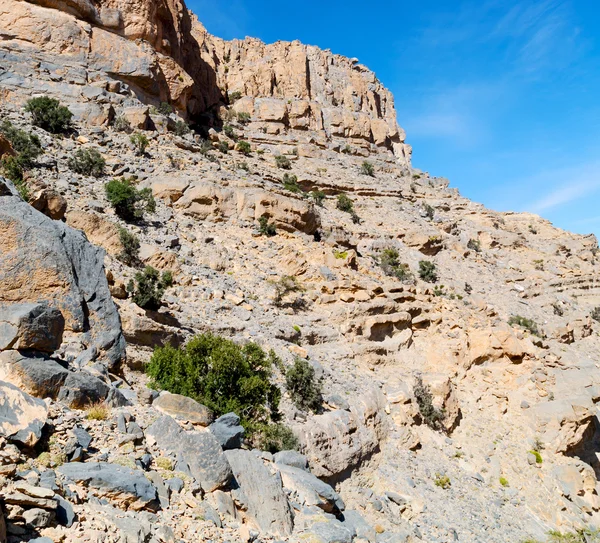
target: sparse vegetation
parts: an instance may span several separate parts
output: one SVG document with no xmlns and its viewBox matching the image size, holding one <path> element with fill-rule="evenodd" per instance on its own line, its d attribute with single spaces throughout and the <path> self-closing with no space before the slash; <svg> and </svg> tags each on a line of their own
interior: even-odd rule
<svg viewBox="0 0 600 543">
<path fill-rule="evenodd" d="M 76 173 L 86 176 L 101 177 L 104 173 L 106 162 L 98 150 L 91 148 L 82 149 L 80 148 L 69 158 L 68 163 L 69 168 Z"/>
<path fill-rule="evenodd" d="M 475 239 L 470 239 L 467 245 L 467 248 L 475 252 L 481 252 L 481 243 L 479 240 Z"/>
<path fill-rule="evenodd" d="M 282 306 L 284 300 L 289 294 L 303 292 L 304 289 L 302 287 L 294 276 L 284 275 L 277 281 L 273 283 L 275 290 L 275 295 L 274 302 L 276 306 Z"/>
<path fill-rule="evenodd" d="M 538 464 L 542 464 L 543 463 L 543 459 L 539 451 L 538 451 L 534 449 L 528 452 L 532 454 L 535 456 L 537 465 Z"/>
<path fill-rule="evenodd" d="M 337 197 L 337 203 L 336 208 L 344 212 L 351 213 L 354 209 L 353 205 L 353 201 L 344 193 L 340 193 Z"/>
<path fill-rule="evenodd" d="M 162 306 L 162 297 L 166 289 L 173 285 L 173 280 L 171 272 L 166 271 L 161 274 L 155 269 L 147 265 L 143 272 L 137 272 L 135 276 L 135 281 L 131 279 L 127 286 L 127 290 L 132 295 L 132 299 L 141 309 L 157 310 Z"/>
<path fill-rule="evenodd" d="M 226 136 L 235 141 L 237 138 L 234 128 L 231 125 L 227 124 L 223 126 L 223 132 Z"/>
<path fill-rule="evenodd" d="M 131 133 L 132 130 L 131 125 L 127 118 L 123 116 L 116 116 L 113 122 L 113 127 L 115 131 L 120 132 L 127 133 Z"/>
<path fill-rule="evenodd" d="M 511 326 L 518 326 L 528 331 L 532 334 L 536 336 L 540 336 L 540 332 L 538 328 L 537 324 L 534 320 L 526 318 L 522 316 L 518 315 L 514 315 L 509 318 L 508 323 Z"/>
<path fill-rule="evenodd" d="M 112 180 L 105 185 L 105 190 L 108 201 L 113 207 L 117 215 L 124 220 L 129 221 L 138 220 L 143 218 L 144 212 L 154 213 L 156 205 L 151 189 L 147 188 L 138 190 L 134 184 L 132 178 L 122 178 Z"/>
<path fill-rule="evenodd" d="M 342 251 L 336 250 L 334 249 L 333 253 L 335 258 L 338 259 L 344 260 L 347 258 L 348 254 L 348 252 L 346 251 Z"/>
<path fill-rule="evenodd" d="M 138 132 L 130 135 L 130 141 L 133 145 L 136 153 L 139 156 L 143 156 L 149 144 L 149 141 L 145 134 Z"/>
<path fill-rule="evenodd" d="M 228 154 L 229 150 L 229 146 L 228 142 L 224 140 L 220 140 L 218 144 L 218 149 L 221 153 L 226 154 Z"/>
<path fill-rule="evenodd" d="M 443 422 L 445 418 L 445 411 L 442 409 L 437 409 L 433 404 L 433 397 L 428 387 L 423 383 L 422 379 L 419 375 L 416 379 L 413 391 L 415 396 L 421 417 L 425 424 L 434 430 L 438 431 L 443 430 Z"/>
<path fill-rule="evenodd" d="M 31 113 L 33 124 L 53 134 L 60 134 L 68 131 L 71 127 L 71 120 L 73 115 L 67 107 L 60 104 L 59 100 L 45 96 L 30 99 L 25 106 L 25 111 Z"/>
<path fill-rule="evenodd" d="M 423 204 L 423 208 L 425 215 L 429 220 L 433 220 L 435 215 L 435 210 L 432 206 L 428 204 Z"/>
<path fill-rule="evenodd" d="M 276 155 L 275 158 L 276 163 L 277 167 L 281 169 L 290 170 L 292 165 L 290 160 L 289 159 L 289 158 L 284 155 Z"/>
<path fill-rule="evenodd" d="M 395 277 L 402 281 L 408 281 L 412 279 L 412 274 L 408 265 L 400 262 L 399 259 L 399 252 L 394 248 L 385 248 L 382 252 L 378 260 L 380 266 L 386 275 Z"/>
<path fill-rule="evenodd" d="M 119 238 L 123 249 L 116 257 L 127 266 L 137 266 L 139 263 L 139 254 L 140 244 L 139 239 L 125 228 L 119 226 Z"/>
<path fill-rule="evenodd" d="M 309 411 L 317 412 L 321 409 L 322 397 L 321 385 L 315 376 L 315 371 L 308 361 L 296 357 L 293 365 L 286 370 L 285 377 L 286 388 L 295 406 L 302 411 Z"/>
<path fill-rule="evenodd" d="M 505 488 L 509 487 L 509 483 L 507 479 L 505 477 L 501 476 L 499 479 L 499 482 L 501 486 Z"/>
<path fill-rule="evenodd" d="M 273 223 L 269 223 L 268 218 L 265 214 L 259 218 L 259 233 L 264 236 L 271 237 L 276 236 L 276 228 Z"/>
<path fill-rule="evenodd" d="M 299 442 L 291 430 L 286 426 L 280 423 L 264 425 L 258 427 L 256 443 L 260 450 L 264 450 L 273 454 L 280 451 L 287 450 L 297 450 L 299 447 Z"/>
<path fill-rule="evenodd" d="M 233 411 L 240 416 L 243 425 L 247 428 L 257 424 L 266 424 L 277 418 L 280 395 L 279 389 L 270 382 L 272 366 L 276 357 L 273 351 L 267 355 L 255 342 L 241 346 L 228 339 L 213 334 L 202 334 L 195 337 L 182 348 L 167 346 L 155 350 L 147 367 L 147 372 L 150 376 L 154 387 L 190 397 L 209 407 L 219 416 Z"/>
<path fill-rule="evenodd" d="M 309 196 L 314 202 L 317 206 L 322 207 L 324 201 L 326 197 L 325 193 L 322 191 L 317 190 L 313 190 L 309 195 Z"/>
<path fill-rule="evenodd" d="M 241 153 L 247 156 L 249 156 L 250 155 L 252 150 L 251 147 L 250 143 L 249 143 L 245 141 L 239 141 L 237 144 L 237 150 Z"/>
<path fill-rule="evenodd" d="M 600 306 L 597 306 L 591 311 L 590 316 L 592 319 L 598 322 L 600 322 Z"/>
<path fill-rule="evenodd" d="M 360 170 L 360 174 L 369 176 L 374 177 L 374 167 L 370 162 L 366 161 L 364 161 L 361 166 Z"/>
<path fill-rule="evenodd" d="M 182 137 L 189 133 L 190 129 L 188 125 L 185 121 L 181 120 L 178 120 L 175 124 L 174 131 L 176 135 Z"/>
<path fill-rule="evenodd" d="M 450 476 L 444 475 L 436 474 L 436 478 L 434 480 L 435 485 L 445 490 L 451 487 L 451 481 L 449 477 Z"/>
<path fill-rule="evenodd" d="M 108 419 L 110 415 L 110 409 L 107 404 L 102 402 L 91 405 L 86 412 L 86 417 L 88 420 L 103 421 Z"/>
<path fill-rule="evenodd" d="M 428 261 L 419 261 L 419 276 L 422 280 L 426 282 L 433 283 L 437 282 L 438 278 L 436 267 L 435 263 Z"/>
<path fill-rule="evenodd" d="M 575 532 L 568 532 L 550 531 L 548 534 L 548 543 L 600 543 L 600 530 L 583 529 Z"/>
<path fill-rule="evenodd" d="M 158 108 L 157 109 L 158 113 L 163 114 L 161 115 L 169 116 L 174 110 L 172 106 L 167 102 L 161 102 Z"/>
<path fill-rule="evenodd" d="M 302 189 L 298 183 L 296 175 L 291 175 L 286 173 L 283 177 L 282 182 L 284 188 L 289 191 L 293 193 L 303 193 Z"/>
<path fill-rule="evenodd" d="M 251 120 L 251 115 L 247 112 L 238 112 L 237 115 L 237 119 L 239 123 L 244 125 L 249 123 Z"/>
<path fill-rule="evenodd" d="M 239 91 L 233 91 L 228 94 L 228 96 L 230 104 L 232 104 L 241 99 L 242 95 L 243 94 Z M 230 60 L 226 60 L 227 63 Z"/>
</svg>

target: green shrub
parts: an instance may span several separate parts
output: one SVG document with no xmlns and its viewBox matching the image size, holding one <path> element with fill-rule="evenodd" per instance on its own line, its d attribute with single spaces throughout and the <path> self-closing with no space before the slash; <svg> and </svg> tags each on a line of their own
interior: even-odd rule
<svg viewBox="0 0 600 543">
<path fill-rule="evenodd" d="M 143 156 L 149 144 L 149 141 L 145 134 L 137 132 L 130 136 L 130 141 L 133 145 L 137 155 L 139 156 Z"/>
<path fill-rule="evenodd" d="M 43 153 L 40 140 L 35 134 L 28 133 L 15 127 L 8 120 L 4 120 L 0 126 L 0 132 L 10 143 L 12 148 L 17 155 L 20 165 L 24 170 L 32 167 L 36 158 Z"/>
<path fill-rule="evenodd" d="M 231 125 L 227 124 L 223 126 L 223 132 L 226 136 L 235 141 L 236 139 L 236 134 L 233 127 Z"/>
<path fill-rule="evenodd" d="M 106 163 L 99 151 L 93 148 L 83 149 L 80 148 L 75 152 L 73 156 L 69 158 L 68 163 L 69 168 L 76 173 L 87 176 L 99 177 L 103 176 Z"/>
<path fill-rule="evenodd" d="M 322 396 L 321 385 L 315 377 L 315 371 L 308 361 L 298 358 L 296 358 L 293 365 L 288 368 L 285 373 L 285 380 L 286 388 L 294 405 L 300 410 L 317 412 L 321 409 L 322 401 Z"/>
<path fill-rule="evenodd" d="M 105 186 L 106 197 L 118 216 L 124 220 L 129 221 L 137 220 L 143 218 L 144 212 L 154 213 L 156 205 L 151 189 L 147 188 L 139 190 L 136 188 L 131 179 L 125 178 L 111 180 Z"/>
<path fill-rule="evenodd" d="M 556 531 L 550 531 L 548 534 L 549 538 L 547 543 L 600 543 L 600 530 L 587 529 L 583 529 L 576 532 L 566 532 L 564 533 Z"/>
<path fill-rule="evenodd" d="M 443 429 L 443 423 L 445 416 L 445 411 L 442 409 L 437 409 L 433 404 L 433 397 L 428 387 L 423 383 L 422 378 L 418 376 L 413 390 L 417 403 L 421 417 L 424 423 L 431 428 L 438 431 Z"/>
<path fill-rule="evenodd" d="M 228 94 L 229 102 L 232 104 L 242 98 L 242 93 L 239 91 L 233 91 Z"/>
<path fill-rule="evenodd" d="M 271 352 L 268 356 L 255 342 L 241 346 L 228 339 L 207 333 L 194 337 L 185 347 L 177 349 L 170 346 L 156 349 L 147 367 L 147 372 L 152 379 L 153 386 L 175 393 L 190 397 L 209 407 L 219 416 L 233 411 L 240 416 L 243 425 L 247 427 L 253 423 L 267 423 L 278 415 L 278 406 L 280 398 L 280 391 L 270 380 L 275 355 Z"/>
<path fill-rule="evenodd" d="M 143 272 L 137 272 L 135 276 L 135 283 L 132 279 L 128 284 L 127 289 L 132 295 L 132 299 L 141 309 L 157 310 L 162 306 L 162 297 L 166 289 L 171 286 L 173 281 L 171 273 L 166 271 L 161 276 L 158 271 L 150 266 L 146 266 Z"/>
<path fill-rule="evenodd" d="M 294 293 L 303 292 L 304 289 L 302 287 L 294 276 L 285 275 L 281 277 L 278 281 L 272 283 L 275 288 L 275 295 L 274 302 L 277 307 L 283 305 L 284 298 L 289 294 Z"/>
<path fill-rule="evenodd" d="M 64 133 L 71 128 L 71 119 L 73 115 L 66 106 L 62 106 L 58 100 L 46 96 L 29 99 L 25 107 L 25 111 L 31 113 L 33 124 L 51 133 L 56 134 Z"/>
<path fill-rule="evenodd" d="M 525 317 L 518 315 L 514 315 L 509 318 L 508 323 L 511 326 L 518 326 L 528 331 L 533 335 L 540 336 L 540 332 L 538 328 L 537 324 L 534 320 L 525 318 Z"/>
<path fill-rule="evenodd" d="M 190 129 L 187 123 L 182 120 L 178 120 L 175 124 L 175 126 L 174 131 L 176 135 L 182 137 L 189 133 Z"/>
<path fill-rule="evenodd" d="M 317 190 L 313 190 L 309 195 L 316 205 L 322 207 L 324 201 L 326 197 L 325 193 L 322 191 Z"/>
<path fill-rule="evenodd" d="M 337 197 L 337 203 L 336 207 L 340 210 L 349 213 L 353 212 L 353 201 L 344 193 L 340 193 Z"/>
<path fill-rule="evenodd" d="M 279 423 L 277 424 L 261 425 L 258 429 L 258 436 L 256 445 L 262 450 L 269 452 L 273 454 L 280 451 L 287 450 L 297 450 L 299 447 L 299 442 L 291 430 L 285 425 Z"/>
<path fill-rule="evenodd" d="M 543 463 L 543 459 L 539 451 L 538 451 L 534 449 L 528 452 L 532 454 L 535 456 L 537 465 L 538 464 L 542 464 Z"/>
<path fill-rule="evenodd" d="M 218 144 L 218 149 L 221 153 L 226 154 L 228 154 L 229 150 L 229 145 L 227 141 L 223 140 L 220 140 Z"/>
<path fill-rule="evenodd" d="M 276 228 L 274 224 L 268 222 L 268 218 L 265 214 L 259 218 L 259 233 L 264 236 L 271 237 L 276 235 Z"/>
<path fill-rule="evenodd" d="M 361 219 L 359 215 L 353 210 L 350 213 L 351 219 L 354 225 L 355 224 L 359 224 L 361 223 Z"/>
<path fill-rule="evenodd" d="M 119 238 L 123 249 L 117 256 L 118 259 L 128 266 L 137 266 L 139 263 L 139 256 L 140 244 L 139 239 L 125 228 L 119 226 Z"/>
<path fill-rule="evenodd" d="M 157 109 L 160 114 L 167 116 L 171 114 L 174 110 L 172 106 L 167 102 L 161 102 L 158 108 Z"/>
<path fill-rule="evenodd" d="M 430 261 L 419 261 L 419 277 L 423 280 L 430 283 L 435 283 L 438 279 L 436 267 L 434 263 Z"/>
<path fill-rule="evenodd" d="M 289 158 L 284 155 L 276 155 L 275 158 L 276 163 L 277 167 L 281 169 L 290 170 L 292 166 L 290 161 Z"/>
<path fill-rule="evenodd" d="M 408 265 L 400 262 L 399 259 L 399 252 L 394 248 L 387 248 L 382 251 L 382 253 L 379 259 L 379 264 L 385 274 L 389 276 L 393 276 L 402 281 L 407 281 L 413 278 Z"/>
<path fill-rule="evenodd" d="M 444 475 L 436 474 L 436 477 L 434 481 L 436 486 L 440 487 L 445 490 L 451 487 L 451 482 L 450 478 L 446 475 Z"/>
<path fill-rule="evenodd" d="M 283 177 L 282 182 L 285 189 L 293 193 L 304 193 L 297 181 L 297 176 L 292 174 L 292 175 L 286 173 Z"/>
<path fill-rule="evenodd" d="M 123 116 L 118 116 L 114 119 L 112 127 L 118 132 L 130 133 L 132 130 L 131 124 L 127 118 Z"/>
<path fill-rule="evenodd" d="M 238 112 L 237 115 L 238 122 L 242 124 L 248 124 L 251 120 L 251 116 L 249 113 L 245 112 Z"/>
<path fill-rule="evenodd" d="M 250 143 L 249 143 L 245 141 L 241 141 L 237 143 L 237 147 L 238 151 L 247 156 L 249 156 L 250 155 L 252 150 L 251 147 Z"/>
<path fill-rule="evenodd" d="M 425 216 L 432 221 L 435 215 L 435 210 L 432 206 L 428 204 L 424 204 L 423 208 L 425 213 Z"/>
<path fill-rule="evenodd" d="M 476 252 L 480 252 L 481 250 L 481 242 L 478 240 L 474 239 L 470 239 L 467 245 L 467 248 Z"/>
<path fill-rule="evenodd" d="M 590 316 L 592 319 L 598 321 L 596 322 L 600 322 L 600 306 L 597 306 L 591 311 Z"/>
<path fill-rule="evenodd" d="M 24 172 L 21 162 L 18 157 L 12 156 L 5 156 L 0 162 L 0 167 L 4 176 L 14 183 L 14 185 L 22 199 L 27 202 L 30 198 L 29 188 L 23 178 Z"/>
<path fill-rule="evenodd" d="M 368 161 L 364 161 L 361 166 L 360 171 L 361 174 L 373 177 L 374 175 L 374 169 L 373 165 L 369 162 Z"/>
<path fill-rule="evenodd" d="M 501 486 L 506 488 L 509 487 L 509 483 L 507 479 L 504 477 L 500 477 L 499 480 L 499 482 Z"/>
</svg>

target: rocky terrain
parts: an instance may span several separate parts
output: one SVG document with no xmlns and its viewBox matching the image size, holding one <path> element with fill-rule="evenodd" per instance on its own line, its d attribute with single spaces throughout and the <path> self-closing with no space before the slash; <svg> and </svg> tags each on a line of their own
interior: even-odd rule
<svg viewBox="0 0 600 543">
<path fill-rule="evenodd" d="M 314 543 L 595 541 L 600 523 L 600 439 L 597 403 L 600 399 L 600 268 L 597 238 L 564 232 L 536 215 L 494 212 L 461 196 L 448 182 L 411 167 L 411 150 L 397 121 L 392 94 L 359 62 L 292 41 L 267 45 L 255 39 L 225 41 L 210 35 L 180 0 L 4 0 L 0 6 L 0 120 L 37 136 L 42 152 L 16 185 L 5 170 L 0 185 L 0 542 L 49 542 L 302 541 Z M 298 441 L 297 451 L 266 452 L 247 438 L 236 414 L 216 415 L 190 398 L 151 390 L 144 370 L 156 346 L 181 345 L 205 331 L 274 351 L 281 361 L 271 378 L 282 391 L 281 413 Z M 126 176 L 153 195 L 156 205 L 137 220 L 124 221 L 107 199 L 106 183 Z M 298 408 L 287 389 L 285 371 L 298 359 L 307 360 L 322 383 L 322 402 L 315 412 Z M 144 264 L 173 274 L 159 309 L 141 309 L 126 287 Z M 25 104 L 39 95 L 56 98 L 73 113 L 71 130 L 57 136 L 37 126 Z M 97 176 L 78 173 L 71 162 L 78 151 L 96 149 L 106 163 Z M 139 261 L 127 260 L 123 229 L 139 239 Z M 0 139 L 0 157 L 18 152 L 4 131 Z M 144 135 L 148 145 L 140 152 L 131 135 Z M 278 290 L 286 280 L 293 285 L 282 299 Z"/>
</svg>

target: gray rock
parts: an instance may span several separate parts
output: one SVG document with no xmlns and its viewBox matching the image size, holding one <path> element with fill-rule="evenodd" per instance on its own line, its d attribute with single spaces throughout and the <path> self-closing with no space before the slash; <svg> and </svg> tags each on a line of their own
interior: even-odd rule
<svg viewBox="0 0 600 543">
<path fill-rule="evenodd" d="M 74 435 L 78 444 L 81 448 L 85 450 L 89 449 L 92 440 L 92 436 L 88 432 L 82 428 L 78 426 L 73 428 L 72 432 Z"/>
<path fill-rule="evenodd" d="M 154 439 L 161 450 L 174 453 L 178 456 L 177 469 L 186 473 L 190 473 L 198 482 L 207 493 L 217 489 L 225 486 L 230 482 L 232 474 L 231 468 L 216 438 L 209 432 L 185 432 L 174 419 L 168 416 L 163 416 L 146 429 L 146 437 Z"/>
<path fill-rule="evenodd" d="M 356 535 L 356 533 L 351 525 L 345 524 L 335 519 L 322 519 L 322 520 L 313 524 L 310 528 L 309 533 L 314 537 L 310 540 L 316 543 L 351 543 Z"/>
<path fill-rule="evenodd" d="M 12 349 L 23 350 L 31 350 L 52 353 L 61 346 L 65 324 L 65 320 L 62 314 L 58 309 L 49 306 L 45 301 L 41 303 L 0 304 L 0 350 Z"/>
<path fill-rule="evenodd" d="M 134 509 L 148 508 L 155 509 L 157 505 L 157 491 L 141 470 L 134 470 L 115 464 L 91 462 L 85 463 L 74 462 L 60 466 L 56 470 L 65 480 L 84 484 L 95 489 L 107 497 L 116 499 L 120 503 Z"/>
<path fill-rule="evenodd" d="M 93 375 L 85 371 L 75 373 L 70 371 L 59 393 L 58 399 L 72 408 L 83 408 L 89 405 L 103 401 L 107 396 L 110 389 L 108 385 Z"/>
<path fill-rule="evenodd" d="M 274 462 L 278 464 L 282 464 L 294 467 L 305 471 L 309 471 L 308 466 L 308 460 L 306 456 L 296 451 L 291 450 L 289 451 L 282 451 L 278 452 L 273 455 Z"/>
<path fill-rule="evenodd" d="M 184 487 L 184 482 L 181 478 L 177 477 L 173 477 L 173 478 L 166 480 L 166 484 L 172 492 L 174 492 L 179 493 Z"/>
<path fill-rule="evenodd" d="M 32 508 L 24 511 L 23 516 L 24 522 L 27 527 L 36 528 L 41 528 L 49 526 L 52 521 L 54 517 L 54 512 L 43 509 L 37 508 Z"/>
<path fill-rule="evenodd" d="M 261 459 L 249 451 L 237 449 L 224 452 L 233 470 L 235 479 L 244 498 L 248 509 L 247 512 L 254 520 L 263 532 L 281 537 L 289 536 L 293 528 L 292 514 L 282 484 L 280 474 L 271 474 Z"/>
<path fill-rule="evenodd" d="M 182 395 L 163 392 L 160 396 L 153 401 L 153 407 L 162 413 L 181 421 L 207 426 L 213 422 L 214 418 L 213 412 L 207 407 L 188 397 Z"/>
<path fill-rule="evenodd" d="M 243 437 L 245 432 L 244 428 L 240 424 L 240 418 L 234 413 L 230 413 L 222 416 L 209 426 L 209 429 L 219 442 L 224 450 L 241 448 Z"/>
<path fill-rule="evenodd" d="M 111 367 L 119 363 L 125 356 L 125 343 L 122 333 L 119 315 L 111 296 L 104 270 L 104 251 L 90 244 L 83 233 L 74 229 L 59 221 L 52 220 L 23 201 L 12 184 L 3 178 L 0 182 L 4 187 L 0 201 L 0 229 L 4 232 L 3 249 L 0 255 L 0 303 L 14 304 L 14 293 L 19 292 L 18 303 L 45 302 L 51 307 L 60 311 L 64 317 L 66 329 L 84 334 L 88 346 L 95 346 Z M 6 195 L 7 188 L 11 195 Z"/>
<path fill-rule="evenodd" d="M 357 537 L 370 542 L 375 542 L 377 534 L 375 530 L 362 516 L 358 511 L 352 510 L 348 510 L 344 512 L 344 518 L 343 525 L 355 532 Z"/>
<path fill-rule="evenodd" d="M 163 508 L 168 508 L 170 503 L 169 498 L 169 491 L 162 478 L 157 471 L 148 471 L 147 476 L 150 480 L 154 486 L 156 488 L 161 507 Z"/>
<path fill-rule="evenodd" d="M 34 446 L 42 435 L 42 429 L 46 423 L 48 415 L 48 408 L 44 402 L 29 395 L 10 383 L 0 381 L 0 435 L 14 441 L 30 447 Z"/>
</svg>

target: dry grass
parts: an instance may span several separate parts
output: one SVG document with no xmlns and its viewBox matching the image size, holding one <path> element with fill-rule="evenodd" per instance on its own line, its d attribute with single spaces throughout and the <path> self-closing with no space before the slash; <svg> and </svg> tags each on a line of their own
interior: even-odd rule
<svg viewBox="0 0 600 543">
<path fill-rule="evenodd" d="M 86 412 L 86 419 L 91 420 L 103 421 L 108 419 L 110 415 L 110 408 L 105 403 L 102 402 L 91 405 Z"/>
</svg>

